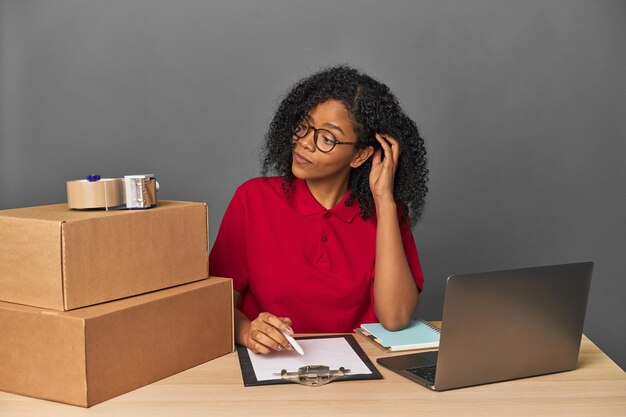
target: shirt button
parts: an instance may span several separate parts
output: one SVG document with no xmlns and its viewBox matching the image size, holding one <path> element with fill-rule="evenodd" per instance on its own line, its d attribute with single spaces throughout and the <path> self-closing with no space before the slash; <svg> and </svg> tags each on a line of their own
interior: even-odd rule
<svg viewBox="0 0 626 417">
<path fill-rule="evenodd" d="M 325 243 L 328 240 L 326 235 L 322 235 L 321 238 L 321 242 Z"/>
<path fill-rule="evenodd" d="M 329 218 L 331 217 L 331 214 L 328 210 L 324 215 L 323 217 L 328 219 Z"/>
</svg>

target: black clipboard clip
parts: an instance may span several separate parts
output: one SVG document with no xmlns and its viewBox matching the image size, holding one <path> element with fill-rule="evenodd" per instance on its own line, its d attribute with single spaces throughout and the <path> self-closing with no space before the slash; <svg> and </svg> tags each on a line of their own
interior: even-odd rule
<svg viewBox="0 0 626 417">
<path fill-rule="evenodd" d="M 315 387 L 324 385 L 330 383 L 336 379 L 344 376 L 351 371 L 342 367 L 337 370 L 331 370 L 329 366 L 321 365 L 308 365 L 299 368 L 297 372 L 289 372 L 285 369 L 282 370 L 279 375 L 285 380 L 298 383 L 302 385 Z"/>
</svg>

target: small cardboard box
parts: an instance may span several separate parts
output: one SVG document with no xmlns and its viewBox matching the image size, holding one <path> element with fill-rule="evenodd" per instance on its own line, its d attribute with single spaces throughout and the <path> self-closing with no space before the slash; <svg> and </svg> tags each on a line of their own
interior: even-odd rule
<svg viewBox="0 0 626 417">
<path fill-rule="evenodd" d="M 0 302 L 0 390 L 28 396 L 88 407 L 228 353 L 234 350 L 233 329 L 232 280 L 223 278 L 210 278 L 204 280 L 125 299 L 65 312 L 54 311 L 10 303 Z"/>
<path fill-rule="evenodd" d="M 205 203 L 159 201 L 157 208 L 142 210 L 84 211 L 71 210 L 64 204 L 5 210 L 0 211 L 0 300 L 10 302 L 58 310 L 69 310 L 140 294 L 202 279 L 208 278 L 208 236 L 207 207 Z"/>
</svg>

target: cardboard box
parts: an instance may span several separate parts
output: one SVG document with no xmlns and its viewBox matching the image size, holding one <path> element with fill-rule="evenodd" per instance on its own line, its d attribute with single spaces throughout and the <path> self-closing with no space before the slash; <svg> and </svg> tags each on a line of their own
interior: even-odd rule
<svg viewBox="0 0 626 417">
<path fill-rule="evenodd" d="M 207 278 L 208 274 L 208 236 L 207 207 L 205 203 L 160 201 L 157 207 L 144 210 L 82 211 L 71 210 L 64 204 L 5 210 L 0 211 L 0 300 L 9 302 L 60 310 L 69 310 L 131 296 Z"/>
<path fill-rule="evenodd" d="M 55 311 L 9 303 L 0 302 L 0 390 L 45 399 L 82 406 L 93 405 L 228 353 L 234 350 L 233 331 L 232 280 L 223 278 L 210 278 L 201 281 L 134 297 L 66 312 Z"/>
</svg>

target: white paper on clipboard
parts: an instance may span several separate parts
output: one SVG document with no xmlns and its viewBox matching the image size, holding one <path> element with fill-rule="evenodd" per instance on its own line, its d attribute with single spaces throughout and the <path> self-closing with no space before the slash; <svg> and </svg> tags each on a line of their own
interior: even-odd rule
<svg viewBox="0 0 626 417">
<path fill-rule="evenodd" d="M 343 367 L 350 370 L 349 375 L 363 375 L 372 373 L 344 337 L 333 337 L 331 338 L 307 339 L 297 339 L 305 354 L 301 355 L 294 350 L 286 350 L 265 355 L 256 354 L 248 349 L 248 353 L 258 381 L 273 380 L 279 378 L 275 373 L 280 374 L 281 370 L 285 369 L 290 372 L 295 372 L 301 367 L 309 365 L 328 365 L 332 371 Z"/>
</svg>

